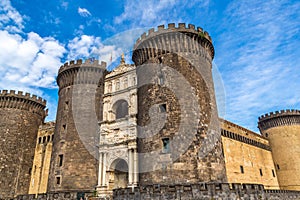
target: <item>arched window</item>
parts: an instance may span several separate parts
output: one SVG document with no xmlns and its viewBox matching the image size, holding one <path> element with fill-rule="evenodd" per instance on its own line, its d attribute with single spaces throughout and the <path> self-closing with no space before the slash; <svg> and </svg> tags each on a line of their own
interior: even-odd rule
<svg viewBox="0 0 300 200">
<path fill-rule="evenodd" d="M 115 114 L 116 119 L 118 119 L 126 117 L 128 114 L 128 105 L 127 101 L 123 100 L 119 100 L 114 104 L 113 109 L 113 111 Z"/>
</svg>

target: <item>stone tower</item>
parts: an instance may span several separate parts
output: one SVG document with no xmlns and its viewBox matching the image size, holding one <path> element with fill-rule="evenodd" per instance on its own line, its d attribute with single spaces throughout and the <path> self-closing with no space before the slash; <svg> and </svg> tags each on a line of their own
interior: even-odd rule
<svg viewBox="0 0 300 200">
<path fill-rule="evenodd" d="M 0 199 L 11 198 L 21 194 L 28 194 L 28 191 L 30 183 L 30 177 L 32 169 L 35 147 L 39 125 L 43 123 L 46 113 L 45 109 L 46 105 L 46 101 L 41 98 L 34 95 L 31 96 L 28 92 L 24 95 L 20 90 L 17 94 L 12 89 L 9 93 L 6 89 L 0 92 L 0 134 L 1 138 L 0 145 L 0 189 Z"/>
<path fill-rule="evenodd" d="M 97 185 L 98 163 L 98 145 L 99 141 L 98 131 L 99 133 L 98 121 L 102 121 L 102 104 L 104 81 L 104 76 L 106 72 L 106 63 L 102 62 L 99 64 L 98 60 L 87 60 L 84 62 L 79 60 L 66 63 L 59 69 L 57 80 L 59 88 L 59 99 L 56 119 L 55 134 L 53 142 L 53 148 L 51 160 L 50 173 L 48 183 L 48 191 L 67 191 L 73 190 L 85 192 L 93 191 Z"/>
<path fill-rule="evenodd" d="M 300 110 L 281 110 L 280 112 L 278 111 L 263 115 L 259 119 L 258 126 L 262 135 L 266 137 L 269 141 L 272 151 L 273 159 L 275 164 L 276 172 L 280 188 L 286 190 L 300 190 L 300 133 Z"/>
<path fill-rule="evenodd" d="M 214 49 L 211 38 L 202 28 L 189 24 L 179 23 L 177 28 L 174 24 L 169 24 L 166 29 L 163 24 L 156 29 L 151 29 L 137 40 L 134 49 L 132 58 L 137 68 L 138 92 L 138 144 L 140 179 L 140 185 L 155 184 L 164 184 L 206 182 L 226 182 L 224 158 L 222 154 L 221 139 L 212 75 L 212 62 L 214 55 Z"/>
</svg>

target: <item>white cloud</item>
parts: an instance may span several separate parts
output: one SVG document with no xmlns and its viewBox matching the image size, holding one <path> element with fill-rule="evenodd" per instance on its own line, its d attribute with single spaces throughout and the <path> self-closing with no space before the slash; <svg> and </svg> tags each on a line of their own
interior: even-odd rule
<svg viewBox="0 0 300 200">
<path fill-rule="evenodd" d="M 114 21 L 117 25 L 130 22 L 133 27 L 140 26 L 156 26 L 159 24 L 163 24 L 171 22 L 186 21 L 182 18 L 185 18 L 186 8 L 190 8 L 196 5 L 198 9 L 207 7 L 209 4 L 209 0 L 180 1 L 174 0 L 163 0 L 145 1 L 125 0 L 124 12 L 122 14 L 114 18 Z"/>
<path fill-rule="evenodd" d="M 61 7 L 65 9 L 66 10 L 67 10 L 69 6 L 69 2 L 63 1 L 61 3 Z"/>
<path fill-rule="evenodd" d="M 55 87 L 55 76 L 59 67 L 61 64 L 60 60 L 65 52 L 65 48 L 56 40 L 50 37 L 41 38 L 38 34 L 32 32 L 27 34 L 27 38 L 23 38 L 17 34 L 12 34 L 5 31 L 0 31 L 0 69 L 2 73 L 3 79 L 0 80 L 0 88 L 5 88 L 9 86 L 14 88 L 19 87 L 43 87 L 48 88 Z"/>
<path fill-rule="evenodd" d="M 80 8 L 79 6 L 78 10 L 78 14 L 83 17 L 87 17 L 91 16 L 91 13 L 85 8 Z"/>
<path fill-rule="evenodd" d="M 24 24 L 23 17 L 15 8 L 13 8 L 10 2 L 10 0 L 1 0 L 0 3 L 0 29 L 9 30 L 7 31 L 14 32 L 21 32 L 24 27 L 23 22 Z"/>
<path fill-rule="evenodd" d="M 76 37 L 68 43 L 68 49 L 69 53 L 68 56 L 68 60 L 73 60 L 77 59 L 95 57 L 100 60 L 103 61 L 107 62 L 108 66 L 111 62 L 111 57 L 114 59 L 120 56 L 122 52 L 122 49 L 116 45 L 104 45 L 99 37 L 84 35 L 79 36 L 81 37 Z"/>
<path fill-rule="evenodd" d="M 299 40 L 293 40 L 300 31 L 300 4 L 286 1 L 274 1 L 270 3 L 269 1 L 232 1 L 226 11 L 227 18 L 223 19 L 228 23 L 224 27 L 224 34 L 219 37 L 217 42 L 220 42 L 218 51 L 217 64 L 223 68 L 224 82 L 227 93 L 227 118 L 242 125 L 245 125 L 253 130 L 256 130 L 258 115 L 278 109 L 295 108 L 297 104 L 300 105 L 300 93 L 298 81 L 290 81 L 299 79 L 300 69 L 299 65 L 300 61 L 299 56 L 300 52 L 297 48 L 300 44 Z"/>
</svg>

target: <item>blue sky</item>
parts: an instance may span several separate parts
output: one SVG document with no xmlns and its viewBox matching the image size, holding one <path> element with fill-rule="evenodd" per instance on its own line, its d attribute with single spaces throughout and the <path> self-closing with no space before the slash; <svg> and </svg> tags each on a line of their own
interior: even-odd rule
<svg viewBox="0 0 300 200">
<path fill-rule="evenodd" d="M 216 53 L 214 61 L 214 73 L 218 90 L 218 100 L 222 117 L 257 132 L 257 118 L 262 114 L 272 111 L 291 108 L 300 109 L 300 2 L 283 0 L 258 0 L 254 1 L 238 0 L 234 1 L 200 0 L 189 1 L 169 0 L 140 1 L 126 0 L 112 0 L 108 1 L 92 0 L 58 0 L 54 1 L 36 0 L 0 0 L 0 68 L 1 72 L 0 89 L 11 89 L 27 91 L 39 95 L 48 100 L 49 115 L 47 119 L 51 120 L 55 119 L 57 99 L 57 88 L 55 80 L 60 65 L 69 60 L 94 56 L 99 56 L 101 60 L 109 62 L 112 54 L 113 60 L 118 59 L 122 52 L 129 52 L 138 36 L 147 29 L 162 24 L 183 22 L 194 24 L 202 27 L 209 32 L 212 38 Z M 127 55 L 127 61 L 131 60 Z"/>
</svg>

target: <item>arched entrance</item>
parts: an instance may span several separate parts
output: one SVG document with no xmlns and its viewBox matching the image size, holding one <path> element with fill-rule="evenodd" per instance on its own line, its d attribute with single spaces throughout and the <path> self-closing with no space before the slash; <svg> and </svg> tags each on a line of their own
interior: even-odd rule
<svg viewBox="0 0 300 200">
<path fill-rule="evenodd" d="M 122 159 L 116 159 L 111 165 L 109 169 L 109 190 L 112 190 L 118 188 L 126 188 L 128 184 L 128 165 L 126 161 Z"/>
</svg>

